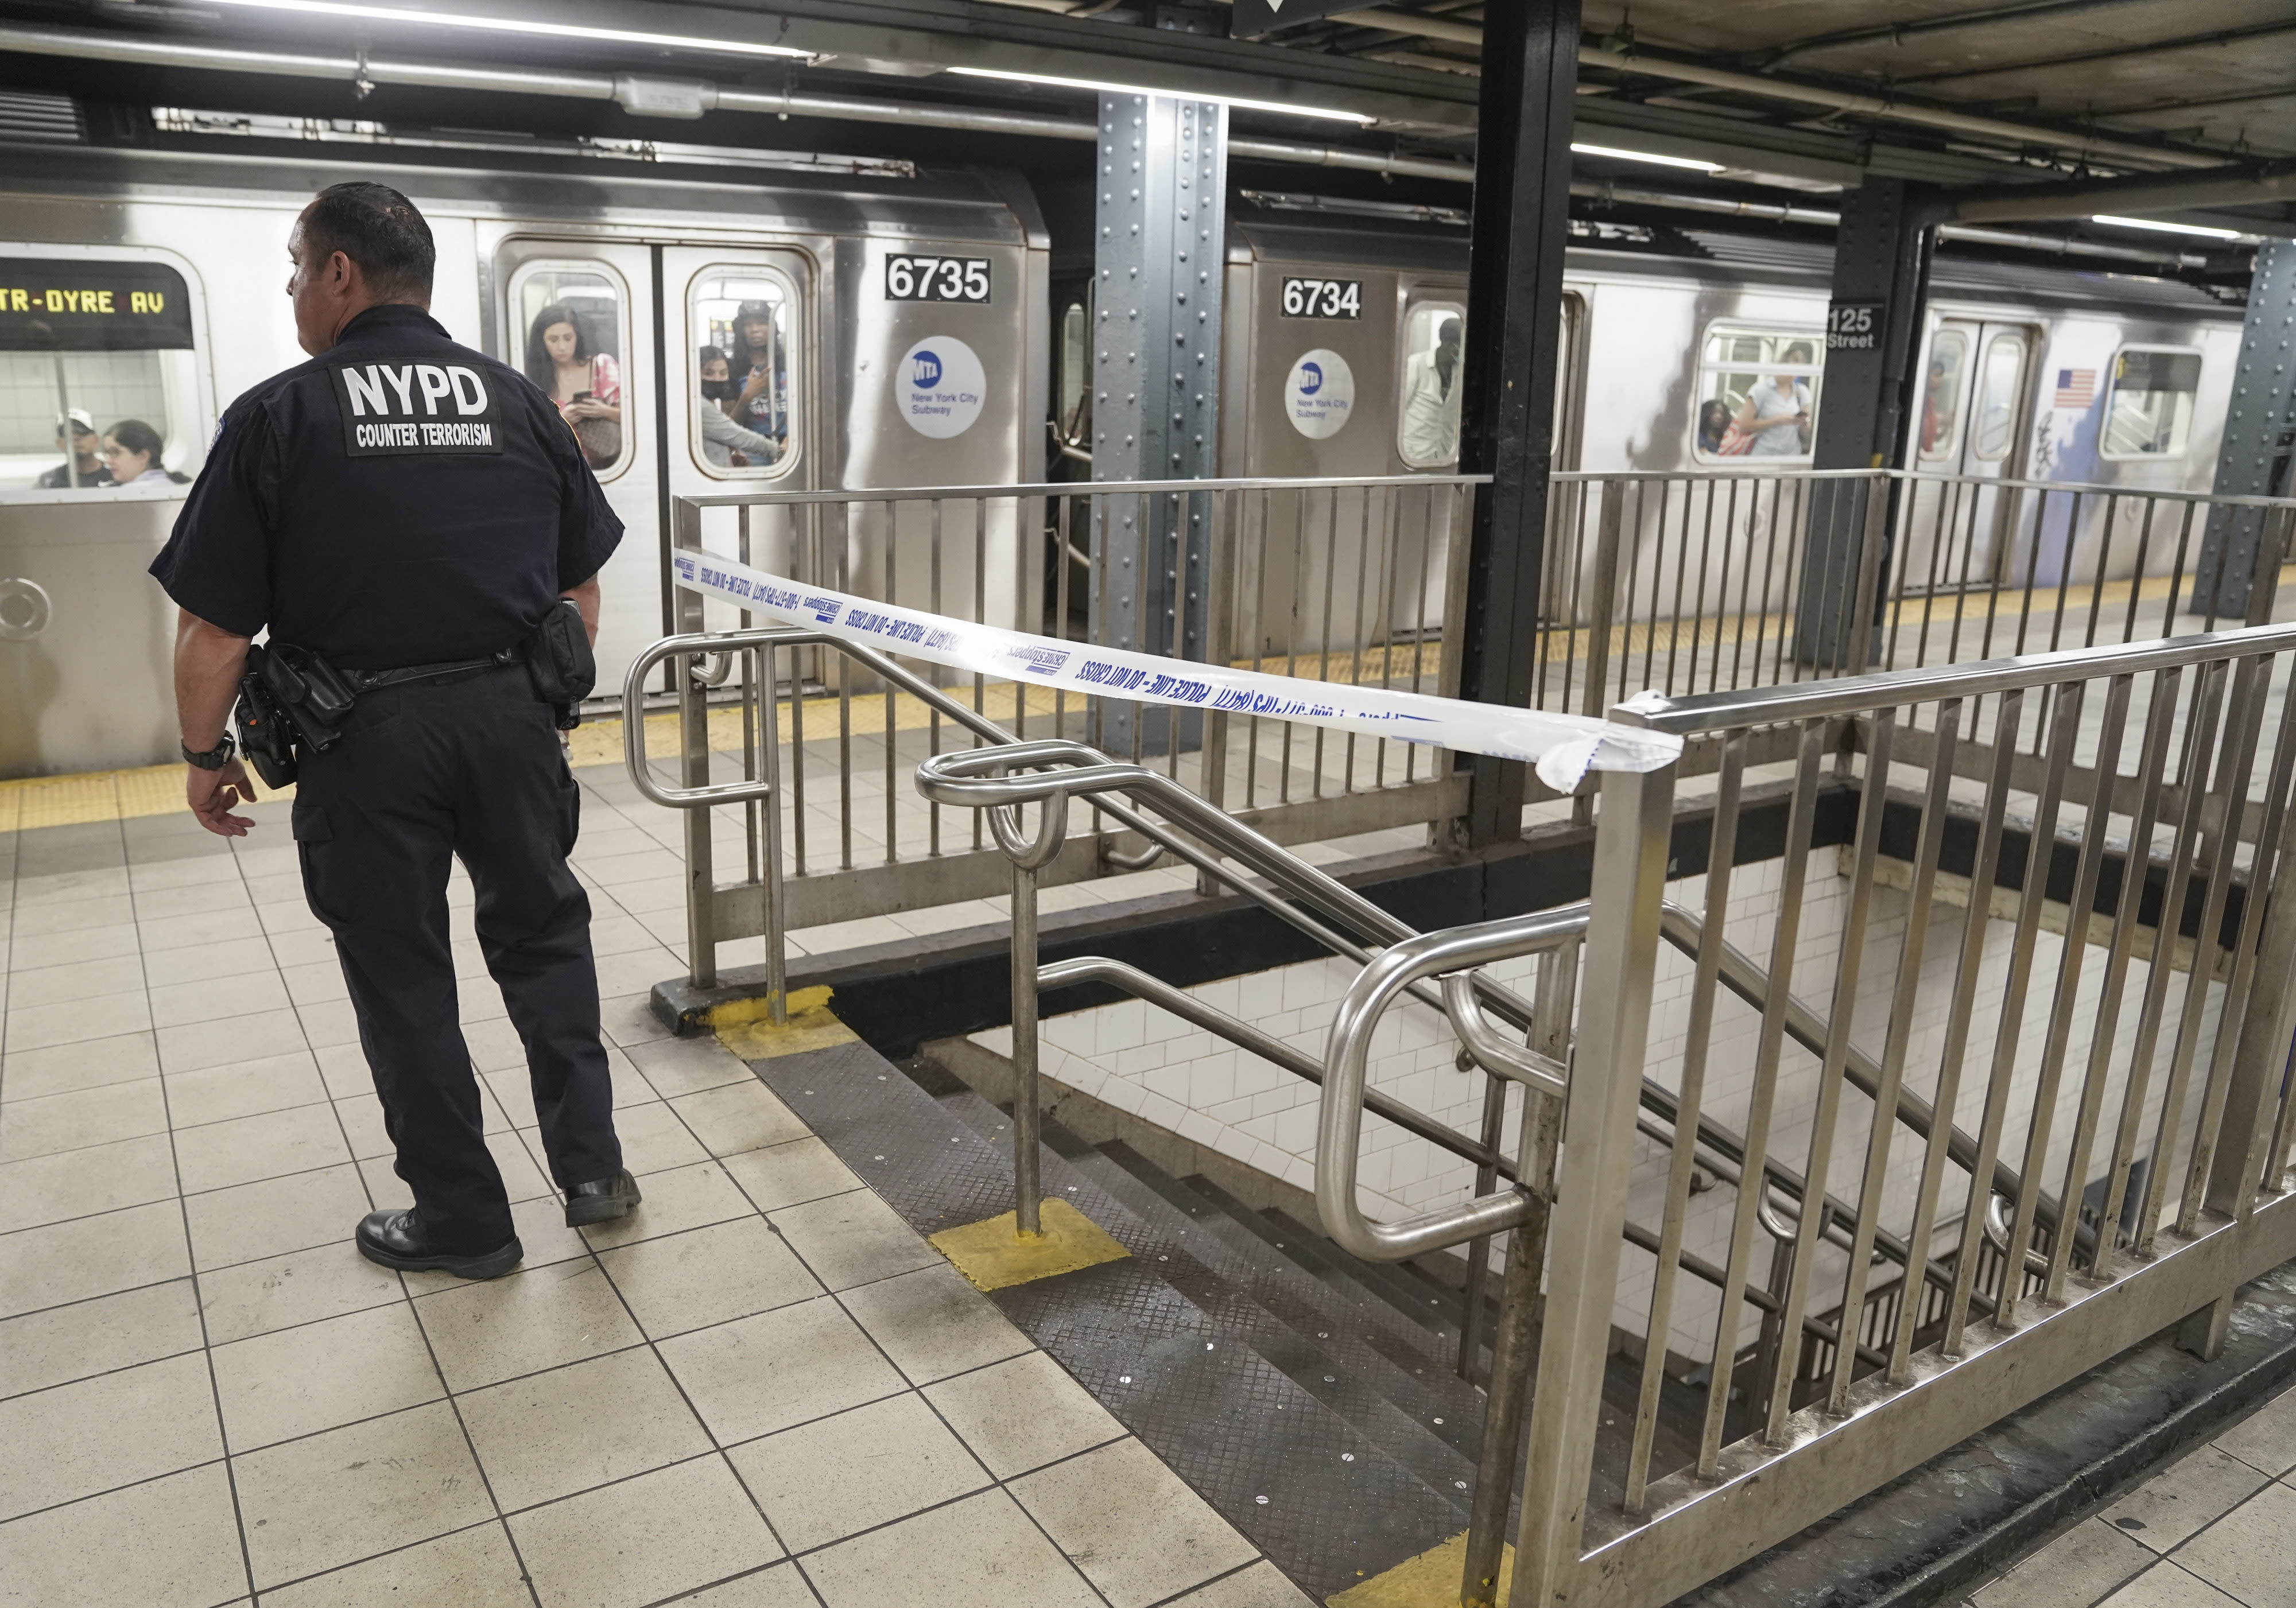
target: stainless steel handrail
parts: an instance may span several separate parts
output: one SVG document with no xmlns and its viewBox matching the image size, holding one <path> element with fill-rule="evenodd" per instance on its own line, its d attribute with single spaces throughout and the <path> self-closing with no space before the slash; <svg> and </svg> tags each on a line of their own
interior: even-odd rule
<svg viewBox="0 0 2296 1608">
<path fill-rule="evenodd" d="M 1478 486 L 1491 483 L 1489 474 L 1406 474 L 1382 476 L 1300 478 L 1242 477 L 1195 480 L 1049 482 L 920 488 L 800 489 L 705 493 L 681 498 L 697 507 L 791 505 L 865 501 L 882 503 L 977 498 L 1004 500 L 1084 496 L 1212 493 L 1255 490 L 1301 491 L 1439 486 Z"/>
<path fill-rule="evenodd" d="M 2284 652 L 2296 646 L 2296 622 L 2243 627 L 2180 636 L 2063 650 L 1950 665 L 1877 672 L 1759 688 L 1726 690 L 1677 698 L 1645 691 L 1613 707 L 1611 717 L 1675 734 L 1690 736 L 1746 726 L 1851 717 L 1873 710 L 2048 687 L 2070 680 L 2098 680 Z"/>
<path fill-rule="evenodd" d="M 1316 1169 L 1317 1206 L 1327 1233 L 1341 1247 L 1370 1261 L 1395 1261 L 1509 1228 L 1526 1219 L 1528 1203 L 1517 1194 L 1485 1196 L 1390 1223 L 1375 1223 L 1365 1217 L 1357 1198 L 1357 1156 L 1371 1036 L 1389 1006 L 1414 982 L 1576 944 L 1587 935 L 1587 915 L 1575 910 L 1513 917 L 1419 935 L 1398 942 L 1372 960 L 1342 996 L 1324 1056 L 1324 1094 L 1320 1104 Z M 1565 1093 L 1567 1086 L 1540 1070 L 1534 1088 Z"/>
</svg>

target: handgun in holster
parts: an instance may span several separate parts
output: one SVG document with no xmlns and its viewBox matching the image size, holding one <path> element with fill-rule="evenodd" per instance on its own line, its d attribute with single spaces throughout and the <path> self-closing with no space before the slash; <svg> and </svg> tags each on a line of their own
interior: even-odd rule
<svg viewBox="0 0 2296 1608">
<path fill-rule="evenodd" d="M 250 647 L 235 714 L 240 749 L 266 783 L 276 789 L 294 783 L 298 769 L 297 746 L 314 752 L 326 752 L 340 740 L 339 726 L 356 701 L 357 691 L 331 666 L 316 655 L 288 644 Z"/>
</svg>

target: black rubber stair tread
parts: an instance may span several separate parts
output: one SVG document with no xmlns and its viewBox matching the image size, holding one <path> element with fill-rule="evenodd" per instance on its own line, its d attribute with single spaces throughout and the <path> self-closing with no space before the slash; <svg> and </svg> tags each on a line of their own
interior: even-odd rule
<svg viewBox="0 0 2296 1608">
<path fill-rule="evenodd" d="M 1040 1178 L 1046 1194 L 1067 1197 L 1141 1258 L 1157 1261 L 1156 1275 L 1304 1391 L 1354 1426 L 1429 1487 L 1462 1504 L 1468 1499 L 1480 1432 L 1480 1396 L 1464 1386 L 1457 1395 L 1414 1389 L 1408 1370 L 1427 1366 L 1414 1355 L 1400 1370 L 1381 1350 L 1355 1341 L 1349 1331 L 1285 1300 L 1281 1287 L 1287 1279 L 1306 1289 L 1316 1283 L 1275 1256 L 1243 1260 L 1219 1246 L 1210 1225 L 1192 1220 L 1162 1193 L 1049 1117 L 1043 1121 Z M 1010 1156 L 1011 1114 L 926 1062 L 905 1068 L 942 1113 Z M 1095 1196 L 1119 1209 L 1113 1214 L 1095 1203 Z"/>
<path fill-rule="evenodd" d="M 1456 1298 L 1447 1308 L 1439 1296 L 1423 1292 L 1386 1267 L 1357 1259 L 1318 1232 L 1278 1209 L 1272 1208 L 1257 1214 L 1269 1225 L 1271 1243 L 1280 1242 L 1304 1264 L 1315 1267 L 1319 1276 L 1344 1278 L 1435 1335 L 1447 1354 L 1456 1358 L 1458 1304 Z"/>
<path fill-rule="evenodd" d="M 1158 1258 L 1157 1273 L 1319 1400 L 1351 1423 L 1429 1484 L 1466 1501 L 1480 1425 L 1480 1398 L 1463 1387 L 1457 1396 L 1416 1389 L 1411 1375 L 1336 1321 L 1308 1307 L 1292 1284 L 1313 1284 L 1275 1259 L 1247 1260 L 1222 1243 L 1211 1226 L 1194 1221 L 1116 1161 L 1048 1121 L 1046 1144 L 1080 1147 L 1044 1169 L 1048 1190 L 1061 1169 L 1072 1169 L 1124 1210 L 1137 1227 L 1103 1223 L 1139 1256 Z"/>
<path fill-rule="evenodd" d="M 1099 1147 L 1109 1161 L 1124 1169 L 1135 1189 L 1152 1191 L 1165 1209 L 1187 1216 L 1196 1255 L 1249 1292 L 1264 1308 L 1376 1390 L 1472 1464 L 1480 1447 L 1482 1394 L 1453 1375 L 1446 1358 L 1404 1338 L 1411 1326 L 1367 1294 L 1351 1300 L 1308 1274 L 1266 1242 L 1246 1232 L 1216 1204 L 1119 1143 Z"/>
</svg>

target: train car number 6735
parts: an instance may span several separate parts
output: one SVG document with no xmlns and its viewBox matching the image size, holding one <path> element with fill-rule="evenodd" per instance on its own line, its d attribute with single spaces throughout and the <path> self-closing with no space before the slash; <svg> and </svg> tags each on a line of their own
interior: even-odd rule
<svg viewBox="0 0 2296 1608">
<path fill-rule="evenodd" d="M 1283 316 L 1331 319 L 1358 319 L 1362 310 L 1362 281 L 1357 280 L 1324 279 L 1286 276 L 1281 285 L 1281 310 Z"/>
<path fill-rule="evenodd" d="M 990 259 L 941 257 L 891 255 L 887 258 L 884 292 L 888 300 L 987 303 L 990 300 Z"/>
</svg>

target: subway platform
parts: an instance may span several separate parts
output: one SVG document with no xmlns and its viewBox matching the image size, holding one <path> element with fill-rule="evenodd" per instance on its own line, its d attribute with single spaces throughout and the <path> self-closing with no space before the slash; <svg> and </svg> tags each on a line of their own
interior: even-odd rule
<svg viewBox="0 0 2296 1608">
<path fill-rule="evenodd" d="M 961 1276 L 718 1041 L 671 1039 L 647 1010 L 646 989 L 682 964 L 652 928 L 676 921 L 676 860 L 593 788 L 578 863 L 593 896 L 620 1132 L 647 1199 L 628 1222 L 570 1232 L 537 1162 L 521 1052 L 468 930 L 469 886 L 454 890 L 463 1018 L 528 1257 L 518 1275 L 482 1285 L 375 1268 L 353 1251 L 348 1229 L 368 1210 L 404 1203 L 328 937 L 304 907 L 283 802 L 256 805 L 257 831 L 234 845 L 165 808 L 164 775 L 7 789 L 0 836 L 6 1014 L 0 1058 L 0 1602 L 11 1604 L 1037 1604 L 1271 1608 L 1308 1601 L 1243 1536 Z"/>
</svg>

